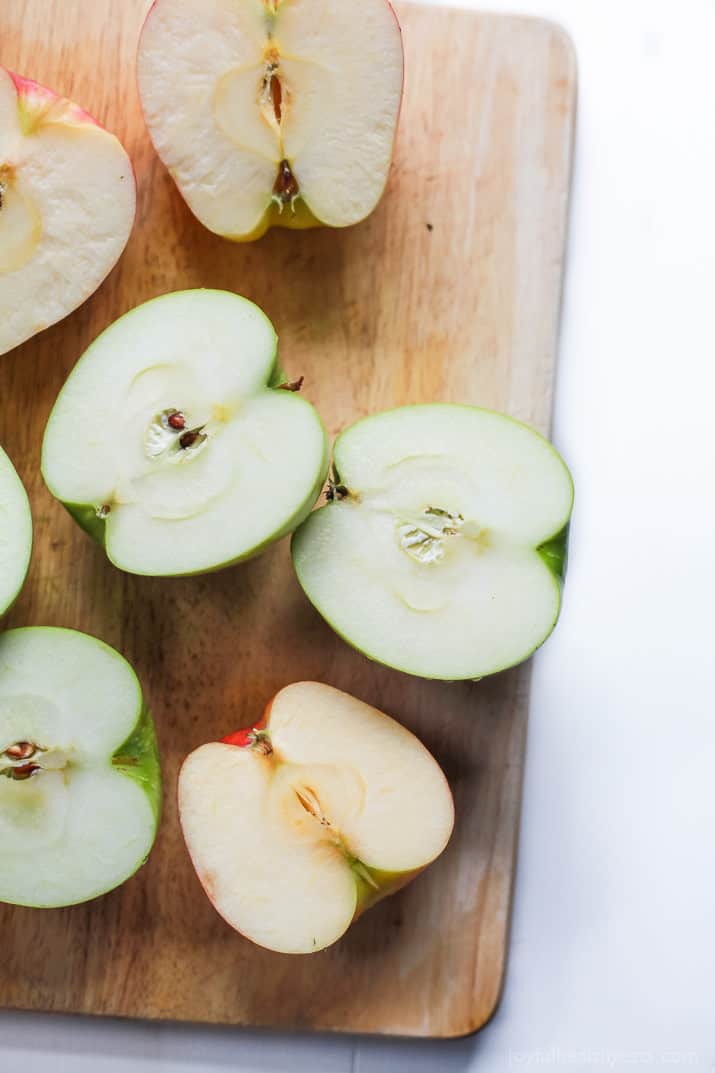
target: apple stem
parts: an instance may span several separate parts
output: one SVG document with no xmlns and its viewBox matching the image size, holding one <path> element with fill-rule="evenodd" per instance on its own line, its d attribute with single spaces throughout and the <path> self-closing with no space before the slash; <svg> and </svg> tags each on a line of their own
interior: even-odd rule
<svg viewBox="0 0 715 1073">
<path fill-rule="evenodd" d="M 242 729 L 231 734 L 221 739 L 222 743 L 232 745 L 241 748 L 248 748 L 258 752 L 265 756 L 271 755 L 273 750 L 269 735 L 267 731 L 255 727 L 248 729 Z"/>
<path fill-rule="evenodd" d="M 284 382 L 278 385 L 278 389 L 290 392 L 300 392 L 301 389 L 304 383 L 304 376 L 300 376 L 297 380 Z"/>
<path fill-rule="evenodd" d="M 329 478 L 327 487 L 325 493 L 326 499 L 330 502 L 337 500 L 339 501 L 349 497 L 351 494 L 348 488 L 344 484 L 337 482 L 334 474 L 333 477 Z"/>
</svg>

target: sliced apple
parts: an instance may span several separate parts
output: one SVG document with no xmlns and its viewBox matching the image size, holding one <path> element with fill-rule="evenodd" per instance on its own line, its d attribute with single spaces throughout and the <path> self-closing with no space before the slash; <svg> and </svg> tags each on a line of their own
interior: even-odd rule
<svg viewBox="0 0 715 1073">
<path fill-rule="evenodd" d="M 11 630 L 0 636 L 0 843 L 2 847 L 0 901 L 35 907 L 58 907 L 82 902 L 113 889 L 134 873 L 146 859 L 154 841 L 160 809 L 160 774 L 153 723 L 145 707 L 137 678 L 129 664 L 115 651 L 95 638 L 71 630 L 39 627 Z"/>
<path fill-rule="evenodd" d="M 34 82 L 10 73 L 0 66 L 0 355 L 67 315 L 94 292 L 119 258 L 131 231 L 135 210 L 135 184 L 131 163 L 120 142 L 79 107 Z"/>
<path fill-rule="evenodd" d="M 247 558 L 295 528 L 305 518 L 320 493 L 328 468 L 327 440 L 320 419 L 310 403 L 277 385 L 277 337 L 266 315 L 250 301 L 225 291 L 196 290 L 169 294 L 145 303 L 116 321 L 90 346 L 67 380 L 50 415 L 43 443 L 42 470 L 47 486 L 86 530 L 103 544 L 111 561 L 126 572 L 151 575 L 181 575 L 213 570 Z"/>
<path fill-rule="evenodd" d="M 0 615 L 4 614 L 17 596 L 25 579 L 29 565 L 32 546 L 32 522 L 29 502 L 24 488 L 10 460 L 0 447 Z"/>
<path fill-rule="evenodd" d="M 362 911 L 403 886 L 440 855 L 450 838 L 454 820 L 453 800 L 444 775 L 434 758 L 411 732 L 381 712 L 347 694 L 323 684 L 302 681 L 278 692 L 258 726 L 196 749 L 184 762 L 179 777 L 179 810 L 184 837 L 197 874 L 211 902 L 230 925 L 257 944 L 282 953 L 312 953 L 337 941 Z"/>
<path fill-rule="evenodd" d="M 322 223 L 341 228 L 361 221 L 376 207 L 387 181 L 402 93 L 403 57 L 400 27 L 387 0 L 231 0 L 155 0 L 143 28 L 138 53 L 138 83 L 145 117 L 156 148 L 194 214 L 209 230 L 236 241 L 257 238 L 271 225 L 302 228 Z"/>
<path fill-rule="evenodd" d="M 554 448 L 535 431 L 503 415 L 467 406 L 437 404 L 405 407 L 362 419 L 335 441 L 332 501 L 311 515 L 294 536 L 292 554 L 299 581 L 316 608 L 342 637 L 373 659 L 410 674 L 437 679 L 475 679 L 523 661 L 547 638 L 558 618 L 573 488 L 568 470 Z"/>
</svg>

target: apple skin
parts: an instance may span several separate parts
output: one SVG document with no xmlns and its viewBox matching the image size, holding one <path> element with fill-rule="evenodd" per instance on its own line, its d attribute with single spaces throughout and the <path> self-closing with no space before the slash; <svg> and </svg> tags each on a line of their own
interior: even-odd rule
<svg viewBox="0 0 715 1073">
<path fill-rule="evenodd" d="M 49 110 L 56 102 L 61 101 L 66 109 L 66 114 L 73 122 L 93 125 L 101 128 L 101 124 L 75 103 L 65 99 L 61 95 L 31 79 L 17 74 L 6 68 L 3 68 L 13 81 L 18 95 L 18 106 L 21 118 L 21 125 L 24 132 L 32 128 L 37 120 Z"/>
<path fill-rule="evenodd" d="M 154 722 L 147 705 L 143 702 L 135 726 L 120 747 L 116 749 L 112 757 L 112 766 L 137 783 L 145 792 L 149 800 L 154 818 L 154 832 L 156 836 L 161 815 L 162 801 L 161 768 Z"/>
<path fill-rule="evenodd" d="M 237 243 L 252 242 L 262 238 L 273 226 L 291 230 L 308 230 L 328 226 L 315 217 L 306 203 L 300 197 L 296 209 L 281 211 L 275 203 L 270 204 L 262 219 L 254 230 L 244 235 L 229 235 L 221 234 L 218 236 Z M 402 86 L 399 105 L 395 123 L 395 131 L 393 141 L 393 154 L 404 98 L 405 67 L 404 62 L 404 47 L 401 25 L 393 4 L 388 0 L 384 1 L 397 26 L 402 44 Z M 137 53 L 141 46 L 141 37 L 148 20 L 157 2 L 153 0 L 146 14 L 139 37 Z M 177 189 L 184 200 L 180 187 L 174 180 Z M 141 106 L 141 93 L 139 96 Z"/>
</svg>

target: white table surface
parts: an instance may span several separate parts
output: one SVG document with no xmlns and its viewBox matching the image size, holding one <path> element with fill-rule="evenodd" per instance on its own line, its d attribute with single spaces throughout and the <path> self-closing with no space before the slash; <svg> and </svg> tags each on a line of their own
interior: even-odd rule
<svg viewBox="0 0 715 1073">
<path fill-rule="evenodd" d="M 715 1070 L 715 733 L 711 670 L 715 595 L 714 302 L 715 280 L 715 3 L 710 0 L 524 0 L 520 10 L 560 20 L 574 37 L 580 68 L 578 139 L 554 437 L 576 476 L 577 500 L 564 613 L 559 628 L 536 661 L 513 935 L 505 994 L 496 1019 L 475 1038 L 444 1044 L 291 1036 L 32 1015 L 0 1014 L 0 1073 L 167 1073 L 284 1073 L 443 1073 L 537 1068 L 560 1071 L 658 1069 Z M 490 0 L 493 11 L 511 10 L 509 0 Z"/>
</svg>

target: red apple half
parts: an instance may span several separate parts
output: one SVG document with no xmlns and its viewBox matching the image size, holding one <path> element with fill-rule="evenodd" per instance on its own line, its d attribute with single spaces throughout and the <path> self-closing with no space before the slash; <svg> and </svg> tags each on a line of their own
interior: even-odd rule
<svg viewBox="0 0 715 1073">
<path fill-rule="evenodd" d="M 30 80 L 18 76 L 0 67 L 0 355 L 69 314 L 94 292 L 122 254 L 131 230 L 135 214 L 136 188 L 131 163 L 120 142 L 77 105 Z"/>
<path fill-rule="evenodd" d="M 294 228 L 323 224 L 341 228 L 361 221 L 376 207 L 387 181 L 402 94 L 403 54 L 400 28 L 394 12 L 385 0 L 155 0 L 144 25 L 138 51 L 138 84 L 145 116 L 155 146 L 195 216 L 211 231 L 236 241 L 257 238 L 273 224 Z"/>
<path fill-rule="evenodd" d="M 184 761 L 179 778 L 179 812 L 185 840 L 197 874 L 212 904 L 232 927 L 259 945 L 282 953 L 311 953 L 337 941 L 364 910 L 406 884 L 440 855 L 449 841 L 454 821 L 453 800 L 447 781 L 435 759 L 411 732 L 383 713 L 353 697 L 322 683 L 302 682 L 287 686 L 276 695 L 259 725 L 198 748 Z"/>
</svg>

